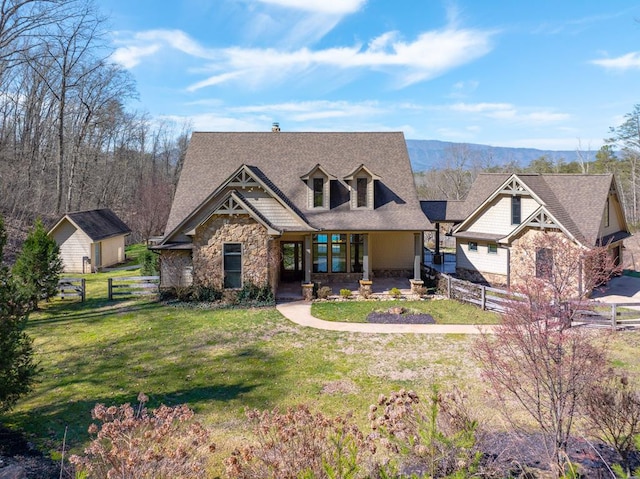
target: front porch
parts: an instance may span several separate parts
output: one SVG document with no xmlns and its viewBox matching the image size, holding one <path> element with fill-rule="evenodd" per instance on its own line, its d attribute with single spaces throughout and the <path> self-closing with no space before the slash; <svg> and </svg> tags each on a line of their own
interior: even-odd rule
<svg viewBox="0 0 640 479">
<path fill-rule="evenodd" d="M 394 288 L 398 288 L 405 297 L 411 295 L 411 284 L 409 280 L 405 278 L 381 278 L 373 281 L 371 287 L 371 291 L 374 296 L 389 296 L 389 291 Z M 285 301 L 304 300 L 301 282 L 281 282 L 276 293 L 276 300 L 279 302 Z M 347 282 L 335 282 L 328 284 L 320 283 L 319 286 L 327 286 L 331 288 L 334 295 L 339 295 L 341 289 L 349 289 L 352 293 L 352 297 L 358 297 L 360 285 L 358 281 L 351 281 Z"/>
</svg>

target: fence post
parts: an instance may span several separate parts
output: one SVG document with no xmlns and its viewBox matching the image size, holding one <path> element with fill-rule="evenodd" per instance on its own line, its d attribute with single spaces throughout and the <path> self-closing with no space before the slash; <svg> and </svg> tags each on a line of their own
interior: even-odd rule
<svg viewBox="0 0 640 479">
<path fill-rule="evenodd" d="M 86 298 L 86 282 L 85 278 L 82 278 L 81 281 L 81 301 L 84 302 Z"/>
<path fill-rule="evenodd" d="M 113 299 L 112 282 L 112 278 L 108 278 L 108 299 L 111 300 Z"/>
<path fill-rule="evenodd" d="M 611 326 L 614 331 L 617 329 L 617 305 L 618 304 L 614 303 L 611 306 Z"/>
<path fill-rule="evenodd" d="M 486 310 L 486 288 L 483 284 L 483 286 L 481 286 L 481 306 L 482 310 Z"/>
</svg>

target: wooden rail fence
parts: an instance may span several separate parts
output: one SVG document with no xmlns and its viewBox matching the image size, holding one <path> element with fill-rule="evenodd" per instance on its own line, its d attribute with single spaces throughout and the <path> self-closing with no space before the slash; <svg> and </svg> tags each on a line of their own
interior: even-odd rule
<svg viewBox="0 0 640 479">
<path fill-rule="evenodd" d="M 70 298 L 80 298 L 80 302 L 84 302 L 86 297 L 86 282 L 84 278 L 61 278 L 58 282 L 58 292 L 57 296 L 64 300 Z"/>
<path fill-rule="evenodd" d="M 640 326 L 640 310 L 636 309 L 640 306 L 640 301 L 633 303 L 613 303 L 607 304 L 603 303 L 595 305 L 594 309 L 584 310 L 577 311 L 575 322 L 579 325 L 601 327 L 609 327 L 614 330 Z"/>
<path fill-rule="evenodd" d="M 609 327 L 614 330 L 632 327 L 640 327 L 640 302 L 633 303 L 580 303 L 572 305 L 576 309 L 573 321 L 574 326 Z M 502 289 L 490 287 L 458 279 L 445 274 L 439 275 L 446 283 L 446 294 L 448 298 L 474 304 L 486 310 L 491 310 L 503 313 L 511 302 L 523 300 L 526 296 L 521 294 Z"/>
<path fill-rule="evenodd" d="M 504 312 L 509 303 L 522 300 L 526 295 L 513 292 L 503 289 L 495 288 L 458 279 L 446 274 L 441 274 L 441 278 L 447 283 L 446 293 L 448 298 L 474 304 L 481 307 L 484 310 L 490 310 L 500 312 Z"/>
<path fill-rule="evenodd" d="M 108 278 L 108 297 L 110 301 L 117 297 L 149 295 L 154 295 L 158 293 L 159 285 L 159 276 L 133 276 L 129 277 L 120 277 Z"/>
</svg>

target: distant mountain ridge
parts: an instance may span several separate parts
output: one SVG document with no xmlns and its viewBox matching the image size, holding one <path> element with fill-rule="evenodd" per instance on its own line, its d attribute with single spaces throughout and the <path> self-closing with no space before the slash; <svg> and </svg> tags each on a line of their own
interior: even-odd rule
<svg viewBox="0 0 640 479">
<path fill-rule="evenodd" d="M 567 163 L 580 160 L 577 150 L 566 151 L 558 150 L 543 150 L 532 148 L 495 147 L 487 145 L 467 143 L 458 143 L 433 140 L 406 140 L 410 160 L 414 171 L 425 171 L 444 167 L 447 159 L 455 152 L 469 156 L 467 167 L 471 167 L 478 162 L 482 167 L 497 166 L 503 166 L 510 163 L 514 163 L 521 167 L 525 167 L 534 160 L 543 156 L 556 161 L 561 159 Z M 597 151 L 584 151 L 580 152 L 586 161 L 594 161 Z"/>
</svg>

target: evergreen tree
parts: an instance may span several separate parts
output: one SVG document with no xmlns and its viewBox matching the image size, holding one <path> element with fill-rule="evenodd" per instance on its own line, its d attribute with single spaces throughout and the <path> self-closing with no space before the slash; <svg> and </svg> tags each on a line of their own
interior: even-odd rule
<svg viewBox="0 0 640 479">
<path fill-rule="evenodd" d="M 62 262 L 59 252 L 59 248 L 55 241 L 49 237 L 40 219 L 38 219 L 33 230 L 29 234 L 16 261 L 13 270 L 15 279 L 29 300 L 31 309 L 37 309 L 38 301 L 44 299 L 49 299 L 57 293 L 58 282 L 62 267 Z"/>
<path fill-rule="evenodd" d="M 24 331 L 28 317 L 28 302 L 14 282 L 8 269 L 0 264 L 0 413 L 9 410 L 15 403 L 19 397 L 30 391 L 37 369 L 33 359 L 32 340 Z M 3 220 L 0 215 L 0 259 L 2 258 L 6 237 Z"/>
</svg>

